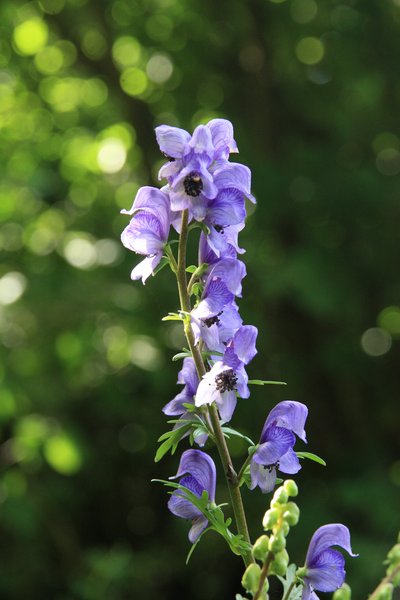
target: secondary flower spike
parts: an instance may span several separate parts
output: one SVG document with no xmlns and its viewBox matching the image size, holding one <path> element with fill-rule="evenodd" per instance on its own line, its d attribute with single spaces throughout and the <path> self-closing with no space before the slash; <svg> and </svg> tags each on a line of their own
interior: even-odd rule
<svg viewBox="0 0 400 600">
<path fill-rule="evenodd" d="M 345 564 L 345 560 L 343 556 L 339 551 L 332 549 L 332 546 L 339 546 L 348 552 L 353 557 L 359 556 L 351 551 L 350 534 L 348 528 L 341 524 L 329 524 L 318 528 L 313 535 L 310 542 L 306 558 L 304 570 L 304 575 L 302 574 L 305 584 L 302 595 L 302 600 L 318 600 L 318 597 L 313 590 L 324 592 L 336 591 L 344 582 L 346 573 L 344 568 Z"/>
<path fill-rule="evenodd" d="M 177 474 L 169 479 L 181 478 L 179 483 L 185 487 L 199 498 L 206 489 L 210 503 L 215 501 L 216 473 L 216 468 L 214 463 L 210 456 L 199 450 L 189 449 L 182 454 Z M 194 543 L 207 526 L 208 522 L 207 518 L 186 498 L 184 492 L 178 489 L 174 491 L 168 503 L 169 510 L 175 515 L 181 518 L 192 520 L 192 526 L 189 532 L 189 540 Z"/>
<path fill-rule="evenodd" d="M 265 422 L 258 447 L 251 459 L 250 471 L 251 475 L 251 490 L 258 485 L 264 494 L 273 490 L 277 476 L 277 470 L 289 474 L 296 474 L 301 468 L 299 460 L 293 449 L 296 439 L 295 434 L 306 443 L 304 426 L 308 413 L 308 409 L 304 404 L 293 401 L 283 401 L 274 407 L 269 414 Z"/>
</svg>

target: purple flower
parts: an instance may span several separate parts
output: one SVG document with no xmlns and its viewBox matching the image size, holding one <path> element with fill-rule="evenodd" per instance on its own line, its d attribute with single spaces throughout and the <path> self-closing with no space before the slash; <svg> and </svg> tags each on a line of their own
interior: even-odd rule
<svg viewBox="0 0 400 600">
<path fill-rule="evenodd" d="M 206 238 L 208 244 L 218 257 L 226 251 L 229 244 L 233 246 L 237 252 L 243 252 L 238 246 L 238 234 L 244 227 L 244 222 L 246 215 L 244 194 L 240 191 L 236 189 L 222 189 L 214 200 L 209 201 L 206 211 L 204 222 L 210 231 Z"/>
<path fill-rule="evenodd" d="M 214 502 L 215 498 L 216 476 L 216 469 L 213 460 L 205 453 L 199 450 L 190 449 L 183 453 L 180 462 L 177 474 L 169 479 L 181 478 L 180 484 L 185 487 L 199 498 L 205 489 L 208 494 L 209 501 Z M 189 532 L 189 540 L 194 543 L 207 526 L 208 521 L 201 511 L 192 504 L 181 490 L 175 490 L 168 503 L 169 510 L 175 515 L 182 518 L 192 520 L 192 526 Z"/>
<path fill-rule="evenodd" d="M 313 590 L 324 592 L 336 591 L 344 582 L 346 573 L 344 568 L 345 564 L 345 560 L 342 554 L 336 550 L 331 549 L 332 546 L 339 546 L 345 550 L 354 557 L 359 555 L 352 553 L 349 531 L 347 527 L 341 524 L 329 524 L 318 528 L 311 538 L 305 562 L 305 571 L 304 580 L 305 584 L 302 595 L 302 600 L 318 600 L 318 597 Z"/>
<path fill-rule="evenodd" d="M 199 380 L 193 358 L 189 357 L 185 357 L 182 368 L 178 374 L 178 379 L 177 383 L 184 385 L 184 388 L 168 403 L 162 409 L 164 413 L 169 416 L 180 416 L 187 412 L 183 404 L 194 404 L 194 398 L 198 386 Z"/>
<path fill-rule="evenodd" d="M 273 490 L 276 480 L 278 470 L 284 473 L 291 474 L 297 473 L 301 468 L 299 460 L 293 449 L 296 439 L 295 434 L 306 443 L 306 439 L 304 427 L 308 412 L 307 408 L 304 404 L 293 401 L 283 401 L 274 407 L 269 414 L 265 422 L 258 447 L 251 459 L 250 471 L 251 475 L 251 490 L 258 485 L 264 494 Z"/>
<path fill-rule="evenodd" d="M 198 407 L 206 404 L 216 403 L 223 422 L 230 422 L 236 405 L 236 393 L 242 398 L 248 398 L 250 394 L 247 384 L 248 380 L 247 374 L 244 368 L 256 354 L 255 342 L 257 335 L 257 329 L 253 326 L 241 326 L 227 345 L 222 360 L 215 362 L 211 369 L 203 378 L 199 384 L 194 404 Z"/>
<path fill-rule="evenodd" d="M 131 275 L 132 280 L 142 279 L 143 284 L 150 275 L 151 275 L 163 256 L 163 249 L 168 240 L 171 218 L 168 195 L 157 189 L 147 186 L 139 189 L 132 207 L 129 211 L 125 210 L 120 211 L 124 214 L 134 214 L 129 224 L 124 230 L 121 235 L 122 242 L 125 247 L 147 257 L 132 270 Z"/>
</svg>

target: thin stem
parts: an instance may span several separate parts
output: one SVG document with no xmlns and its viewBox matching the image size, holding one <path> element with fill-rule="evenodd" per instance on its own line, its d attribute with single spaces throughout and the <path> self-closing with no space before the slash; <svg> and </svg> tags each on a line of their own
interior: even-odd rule
<svg viewBox="0 0 400 600">
<path fill-rule="evenodd" d="M 260 579 L 258 588 L 253 600 L 258 600 L 262 593 L 265 581 L 267 577 L 269 568 L 272 561 L 275 555 L 271 552 L 269 552 L 266 558 L 265 562 L 261 571 Z"/>
<path fill-rule="evenodd" d="M 251 460 L 252 455 L 250 454 L 249 454 L 242 466 L 237 476 L 239 485 L 240 485 L 246 468 L 249 464 Z"/>
<path fill-rule="evenodd" d="M 296 584 L 296 578 L 291 584 L 288 589 L 283 599 L 284 600 L 289 600 L 291 592 L 292 591 Z"/>
<path fill-rule="evenodd" d="M 373 600 L 373 599 L 378 597 L 380 591 L 387 583 L 391 583 L 400 572 L 400 565 L 398 565 L 392 572 L 392 573 L 386 576 L 379 584 L 369 597 L 368 600 Z"/>
<path fill-rule="evenodd" d="M 242 535 L 245 541 L 251 544 L 237 475 L 234 469 L 227 444 L 220 423 L 217 410 L 214 404 L 209 407 L 209 416 L 212 426 L 215 441 L 225 473 L 238 532 Z M 188 210 L 182 211 L 181 231 L 179 240 L 178 253 L 177 269 L 176 273 L 181 309 L 189 313 L 191 309 L 190 297 L 188 291 L 186 271 L 186 253 L 188 234 Z M 195 342 L 194 336 L 189 319 L 184 320 L 184 331 L 200 380 L 206 373 L 206 369 L 199 346 Z M 254 561 L 250 551 L 243 557 L 246 567 Z"/>
</svg>

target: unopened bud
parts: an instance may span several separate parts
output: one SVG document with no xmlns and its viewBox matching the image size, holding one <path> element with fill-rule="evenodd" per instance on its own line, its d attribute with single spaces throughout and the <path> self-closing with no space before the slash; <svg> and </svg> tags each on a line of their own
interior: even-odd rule
<svg viewBox="0 0 400 600">
<path fill-rule="evenodd" d="M 256 541 L 253 546 L 253 555 L 255 559 L 264 562 L 268 553 L 269 549 L 269 538 L 265 535 L 261 535 Z"/>
<path fill-rule="evenodd" d="M 300 511 L 297 505 L 293 502 L 288 502 L 286 506 L 285 511 L 283 515 L 283 518 L 287 521 L 290 526 L 296 526 L 299 520 Z"/>
<path fill-rule="evenodd" d="M 377 600 L 391 600 L 392 598 L 394 586 L 390 583 L 386 583 L 378 592 L 375 596 Z"/>
<path fill-rule="evenodd" d="M 351 600 L 351 590 L 349 586 L 345 583 L 333 594 L 332 600 Z"/>
<path fill-rule="evenodd" d="M 278 533 L 271 536 L 269 543 L 269 550 L 275 554 L 281 551 L 285 548 L 286 544 L 286 541 L 283 532 L 279 531 Z"/>
<path fill-rule="evenodd" d="M 400 586 L 400 571 L 398 571 L 396 575 L 391 579 L 392 582 L 395 587 Z M 398 565 L 394 564 L 392 564 L 387 570 L 387 574 L 391 576 L 393 572 L 398 569 Z"/>
<path fill-rule="evenodd" d="M 290 530 L 290 526 L 288 522 L 284 520 L 285 521 L 282 521 L 281 531 L 282 531 L 284 536 L 287 537 L 287 534 L 288 536 Z"/>
<path fill-rule="evenodd" d="M 296 497 L 298 494 L 298 487 L 294 480 L 286 480 L 283 485 L 284 488 L 288 495 L 288 496 L 292 497 Z"/>
<path fill-rule="evenodd" d="M 248 592 L 255 593 L 258 588 L 260 580 L 261 570 L 260 566 L 256 563 L 251 563 L 247 568 L 242 578 L 241 582 L 244 589 Z"/>
<path fill-rule="evenodd" d="M 389 551 L 388 556 L 390 563 L 395 564 L 397 565 L 400 561 L 400 544 L 397 544 Z"/>
<path fill-rule="evenodd" d="M 287 570 L 288 565 L 289 561 L 289 555 L 285 549 L 275 554 L 273 561 L 271 562 L 271 567 L 270 571 L 272 575 L 273 574 L 280 576 L 284 576 Z"/>
<path fill-rule="evenodd" d="M 283 504 L 287 502 L 288 500 L 288 494 L 284 487 L 282 486 L 275 491 L 271 504 L 273 506 L 276 504 Z"/>
<path fill-rule="evenodd" d="M 267 510 L 265 514 L 264 515 L 262 525 L 263 523 L 263 528 L 266 530 L 272 529 L 272 527 L 276 524 L 278 520 L 280 515 L 280 511 L 276 508 L 272 508 L 272 509 Z"/>
</svg>

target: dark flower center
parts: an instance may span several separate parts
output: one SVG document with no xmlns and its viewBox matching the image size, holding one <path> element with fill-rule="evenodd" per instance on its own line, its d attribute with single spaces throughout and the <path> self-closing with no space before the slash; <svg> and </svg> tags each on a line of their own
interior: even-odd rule
<svg viewBox="0 0 400 600">
<path fill-rule="evenodd" d="M 217 225 L 214 225 L 215 230 L 219 233 L 223 234 L 224 233 L 224 229 L 221 225 L 215 224 Z"/>
<path fill-rule="evenodd" d="M 233 370 L 229 368 L 229 370 L 224 371 L 216 376 L 215 380 L 217 392 L 218 391 L 222 393 L 226 391 L 230 391 L 234 390 L 237 383 L 237 377 Z"/>
<path fill-rule="evenodd" d="M 222 313 L 224 311 L 220 311 L 217 315 L 204 319 L 202 319 L 203 323 L 209 328 L 214 324 L 218 324 L 220 321 L 220 319 L 218 318 Z"/>
<path fill-rule="evenodd" d="M 279 469 L 279 461 L 275 461 L 277 462 L 267 465 L 263 465 L 263 468 L 269 472 L 270 474 L 273 470 L 274 469 Z"/>
<path fill-rule="evenodd" d="M 184 181 L 184 185 L 185 193 L 190 196 L 197 197 L 201 192 L 203 188 L 203 183 L 199 173 L 194 171 L 185 177 Z"/>
</svg>

